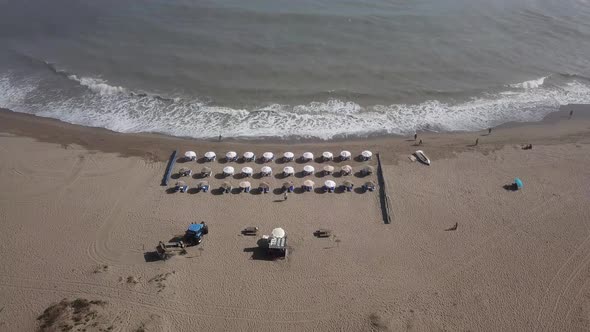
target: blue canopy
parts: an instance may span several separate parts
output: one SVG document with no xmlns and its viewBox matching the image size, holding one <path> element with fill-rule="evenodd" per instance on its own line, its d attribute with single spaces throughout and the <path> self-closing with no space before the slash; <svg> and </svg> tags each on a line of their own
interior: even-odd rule
<svg viewBox="0 0 590 332">
<path fill-rule="evenodd" d="M 189 231 L 192 231 L 196 233 L 200 232 L 203 226 L 202 224 L 190 224 L 188 228 Z"/>
<path fill-rule="evenodd" d="M 514 181 L 517 186 L 518 189 L 523 188 L 523 182 L 520 180 L 522 179 L 516 178 L 515 177 Z"/>
</svg>

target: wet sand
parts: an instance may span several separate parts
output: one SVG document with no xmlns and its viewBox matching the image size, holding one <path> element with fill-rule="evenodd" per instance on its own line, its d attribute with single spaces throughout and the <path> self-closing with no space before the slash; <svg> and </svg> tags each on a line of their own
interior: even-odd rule
<svg viewBox="0 0 590 332">
<path fill-rule="evenodd" d="M 36 319 L 46 307 L 68 297 L 107 301 L 102 318 L 117 331 L 133 331 L 141 327 L 150 331 L 235 330 L 351 330 L 586 330 L 590 328 L 590 224 L 590 121 L 581 105 L 570 121 L 565 110 L 540 123 L 503 126 L 488 133 L 420 133 L 424 150 L 434 163 L 430 168 L 407 158 L 417 148 L 409 138 L 388 137 L 332 142 L 206 142 L 151 135 L 128 135 L 2 111 L 0 117 L 0 185 L 5 189 L 0 195 L 1 245 L 3 262 L 0 266 L 0 329 L 10 331 L 36 329 Z M 267 194 L 166 193 L 168 188 L 159 185 L 171 150 L 216 151 L 221 156 L 228 150 L 281 153 L 288 150 L 295 153 L 349 150 L 356 154 L 365 149 L 381 153 L 394 215 L 391 225 L 383 224 L 378 192 L 294 193 L 285 202 L 278 190 Z M 157 243 L 183 233 L 190 222 L 207 221 L 210 231 L 200 246 L 188 248 L 188 255 L 164 261 L 151 261 L 150 254 Z M 241 236 L 240 229 L 255 225 L 266 235 L 275 227 L 285 228 L 292 254 L 284 261 L 267 261 L 257 248 L 257 237 Z M 524 181 L 524 190 L 513 192 L 502 188 L 518 176 Z M 320 240 L 312 235 L 317 228 L 330 228 L 335 236 Z M 328 178 L 342 184 L 342 176 L 310 177 L 319 185 Z M 198 172 L 202 163 L 177 163 L 174 170 L 187 166 Z M 376 176 L 363 177 L 349 177 L 357 186 Z M 211 165 L 216 176 L 226 164 L 217 162 Z M 356 170 L 376 161 L 349 163 Z M 236 170 L 248 165 L 259 171 L 262 164 L 235 164 Z M 285 180 L 273 177 L 270 181 L 274 190 Z M 227 179 L 208 179 L 214 189 Z M 520 144 L 533 144 L 533 150 L 521 150 Z M 292 179 L 298 186 L 305 180 L 299 175 Z M 269 164 L 277 172 L 286 164 Z M 298 173 L 305 164 L 291 163 Z M 201 179 L 186 179 L 194 187 Z M 457 231 L 444 231 L 457 223 Z M 325 163 L 312 163 L 318 169 Z M 230 179 L 236 186 L 240 179 Z"/>
</svg>

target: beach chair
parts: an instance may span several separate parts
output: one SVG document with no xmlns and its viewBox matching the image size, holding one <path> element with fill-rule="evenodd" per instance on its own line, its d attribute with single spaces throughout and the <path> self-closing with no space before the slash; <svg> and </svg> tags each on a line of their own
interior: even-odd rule
<svg viewBox="0 0 590 332">
<path fill-rule="evenodd" d="M 182 193 L 184 193 L 188 190 L 188 186 L 186 185 L 182 186 L 179 186 L 177 190 Z"/>
<path fill-rule="evenodd" d="M 248 227 L 247 227 L 242 230 L 242 234 L 246 236 L 256 236 L 259 229 L 259 228 L 254 226 L 250 226 Z"/>
<path fill-rule="evenodd" d="M 292 193 L 294 190 L 294 186 L 292 185 L 288 187 L 287 186 L 286 190 L 288 193 Z"/>
<path fill-rule="evenodd" d="M 205 185 L 201 187 L 201 191 L 205 193 L 207 193 L 209 190 L 209 185 Z"/>
</svg>

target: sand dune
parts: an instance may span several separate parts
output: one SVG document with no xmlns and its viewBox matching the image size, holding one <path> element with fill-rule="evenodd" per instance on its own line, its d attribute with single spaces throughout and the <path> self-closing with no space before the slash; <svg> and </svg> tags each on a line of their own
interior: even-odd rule
<svg viewBox="0 0 590 332">
<path fill-rule="evenodd" d="M 378 193 L 293 194 L 284 202 L 281 194 L 170 194 L 159 184 L 166 165 L 158 160 L 158 150 L 137 150 L 127 156 L 93 150 L 79 145 L 39 141 L 5 132 L 0 138 L 0 208 L 2 263 L 0 267 L 0 330 L 34 330 L 39 324 L 36 319 L 48 306 L 64 298 L 106 301 L 99 314 L 117 331 L 132 331 L 141 328 L 152 331 L 235 330 L 446 330 L 587 330 L 590 326 L 590 288 L 588 281 L 590 266 L 590 146 L 589 123 L 582 120 L 572 123 L 545 124 L 520 128 L 498 129 L 478 147 L 467 147 L 475 134 L 424 135 L 433 167 L 410 162 L 407 156 L 416 148 L 403 139 L 290 145 L 253 145 L 254 152 L 290 150 L 294 152 L 348 149 L 359 152 L 362 146 L 381 152 L 395 215 L 391 225 L 383 225 Z M 157 243 L 183 233 L 190 222 L 208 222 L 211 231 L 200 246 L 189 248 L 188 254 L 165 261 L 145 260 Z M 288 232 L 292 253 L 287 260 L 276 262 L 256 259 L 256 237 L 241 236 L 240 231 L 245 226 L 259 226 L 263 235 L 280 225 Z M 204 143 L 200 151 L 213 149 L 222 154 L 231 147 L 243 153 L 245 143 Z M 517 175 L 526 183 L 523 191 L 511 192 L 502 188 Z M 333 230 L 334 237 L 319 240 L 311 233 L 321 227 Z M 520 150 L 519 143 L 534 143 L 533 150 Z M 198 171 L 202 164 L 177 164 L 175 169 L 189 165 Z M 213 163 L 213 171 L 218 174 L 225 164 Z M 284 180 L 271 178 L 272 186 L 279 186 Z M 351 180 L 359 185 L 366 180 L 352 176 Z M 200 143 L 183 142 L 180 149 Z M 212 188 L 224 180 L 212 178 Z M 312 177 L 318 185 L 326 178 Z M 457 231 L 444 231 L 457 223 Z M 285 165 L 273 164 L 275 172 Z M 351 162 L 357 170 L 363 163 Z M 200 180 L 187 179 L 190 186 Z M 293 163 L 298 171 L 304 164 Z"/>
</svg>

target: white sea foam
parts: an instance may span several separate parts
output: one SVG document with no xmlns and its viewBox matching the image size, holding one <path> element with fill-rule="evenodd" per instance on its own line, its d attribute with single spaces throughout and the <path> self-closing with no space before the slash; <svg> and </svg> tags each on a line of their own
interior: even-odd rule
<svg viewBox="0 0 590 332">
<path fill-rule="evenodd" d="M 540 78 L 523 82 L 519 83 L 512 84 L 508 85 L 513 88 L 532 89 L 537 88 L 543 85 L 547 77 L 542 77 Z"/>
<path fill-rule="evenodd" d="M 84 86 L 97 93 L 101 95 L 110 95 L 120 93 L 125 93 L 128 91 L 122 87 L 118 86 L 111 86 L 104 80 L 96 78 L 82 77 L 78 77 L 72 74 L 67 76 L 70 80 L 75 81 Z"/>
<path fill-rule="evenodd" d="M 54 95 L 42 104 L 35 99 L 44 94 L 35 82 L 10 79 L 10 75 L 0 76 L 0 106 L 23 112 L 49 117 L 76 124 L 106 128 L 120 132 L 156 132 L 178 136 L 186 136 L 198 138 L 211 138 L 221 134 L 226 137 L 256 138 L 265 137 L 312 137 L 324 139 L 345 136 L 363 136 L 376 133 L 407 134 L 423 129 L 439 131 L 477 130 L 510 121 L 536 121 L 567 103 L 590 103 L 590 86 L 575 79 L 558 86 L 540 83 L 534 88 L 512 87 L 513 90 L 503 91 L 455 104 L 449 104 L 434 100 L 416 104 L 379 105 L 363 107 L 355 103 L 335 100 L 292 106 L 275 104 L 264 108 L 248 110 L 214 106 L 196 101 L 169 100 L 125 93 L 125 88 L 113 87 L 96 79 L 79 81 L 92 91 L 76 97 L 60 98 Z M 524 82 L 523 87 L 532 85 Z"/>
</svg>

